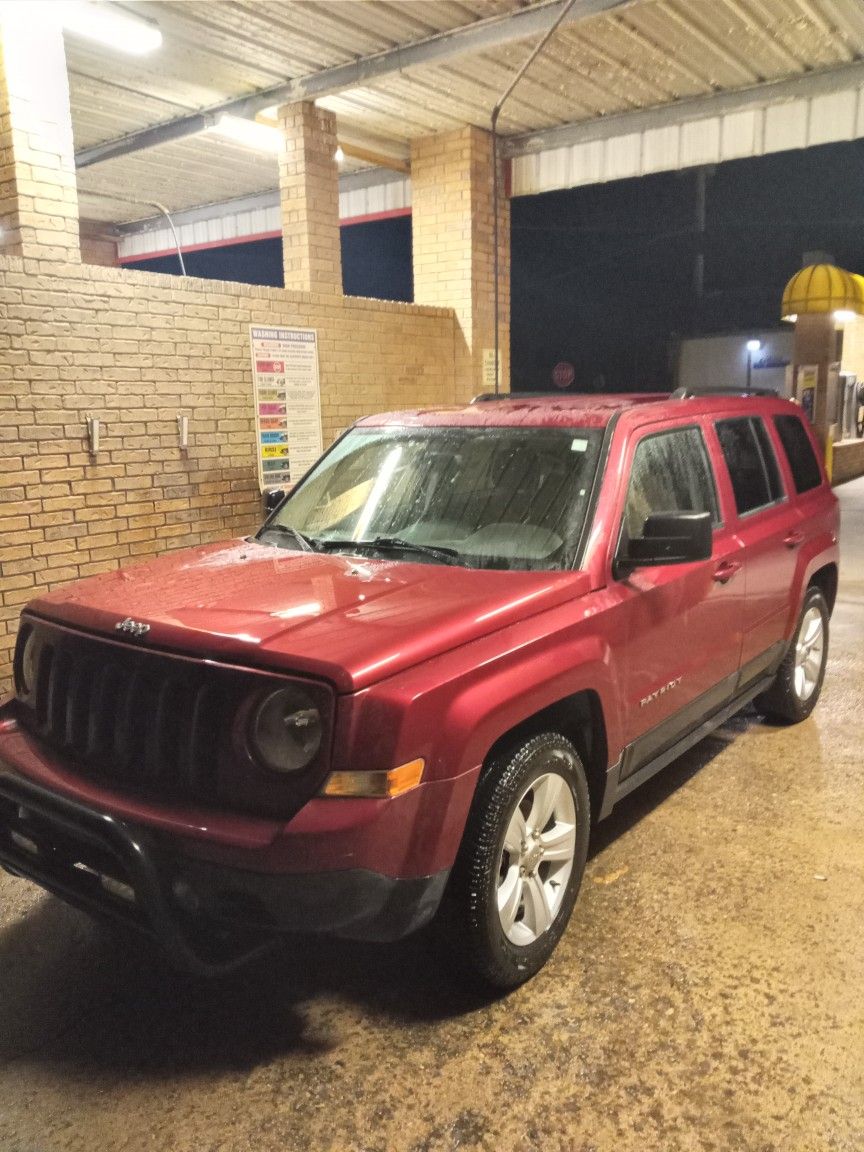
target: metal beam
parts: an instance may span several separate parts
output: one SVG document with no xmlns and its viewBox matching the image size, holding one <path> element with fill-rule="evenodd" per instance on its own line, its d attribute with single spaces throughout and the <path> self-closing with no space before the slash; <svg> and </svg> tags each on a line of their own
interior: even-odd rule
<svg viewBox="0 0 864 1152">
<path fill-rule="evenodd" d="M 344 64 L 325 69 L 223 104 L 86 148 L 76 153 L 76 167 L 80 169 L 107 160 L 196 134 L 212 126 L 218 116 L 224 113 L 251 118 L 264 108 L 334 95 L 409 68 L 437 63 L 464 55 L 481 52 L 545 33 L 565 5 L 566 0 L 544 0 L 544 2 L 503 15 L 492 17 Z M 576 0 L 564 19 L 567 24 L 631 4 L 635 0 Z"/>
<path fill-rule="evenodd" d="M 502 154 L 510 158 L 602 140 L 653 129 L 678 125 L 714 116 L 719 116 L 796 99 L 805 99 L 842 91 L 864 84 L 864 62 L 741 89 L 699 97 L 642 110 L 594 119 L 507 138 L 502 141 Z"/>
</svg>

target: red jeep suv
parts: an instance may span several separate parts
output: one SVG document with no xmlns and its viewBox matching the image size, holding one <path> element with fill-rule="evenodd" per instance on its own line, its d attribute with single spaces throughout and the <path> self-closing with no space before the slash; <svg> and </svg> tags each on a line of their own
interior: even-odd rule
<svg viewBox="0 0 864 1152">
<path fill-rule="evenodd" d="M 564 931 L 576 901 L 593 820 L 751 700 L 772 723 L 804 720 L 821 694 L 838 569 L 838 510 L 806 420 L 794 404 L 756 395 L 485 397 L 467 407 L 383 414 L 362 420 L 337 441 L 251 538 L 184 551 L 81 581 L 33 600 L 22 614 L 14 664 L 15 693 L 0 706 L 0 864 L 74 903 L 154 933 L 177 962 L 203 972 L 224 969 L 286 932 L 318 931 L 354 938 L 394 940 L 434 919 L 465 968 L 498 987 L 513 987 L 541 968 Z"/>
</svg>

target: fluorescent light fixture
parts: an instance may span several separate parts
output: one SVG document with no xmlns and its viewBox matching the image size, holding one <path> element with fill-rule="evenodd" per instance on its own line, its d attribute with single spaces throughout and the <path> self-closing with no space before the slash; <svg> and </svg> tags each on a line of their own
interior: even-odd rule
<svg viewBox="0 0 864 1152">
<path fill-rule="evenodd" d="M 761 341 L 757 339 L 749 339 L 746 344 L 747 351 L 752 353 L 758 351 L 761 347 Z"/>
<path fill-rule="evenodd" d="M 283 135 L 280 129 L 251 120 L 226 113 L 222 113 L 208 130 L 213 132 L 244 146 L 263 151 L 279 152 L 283 145 Z"/>
<path fill-rule="evenodd" d="M 337 148 L 334 154 L 334 158 L 337 164 L 342 164 L 345 159 L 345 154 L 343 149 L 340 144 Z"/>
<path fill-rule="evenodd" d="M 162 34 L 155 23 L 118 7 L 111 3 L 95 3 L 88 0 L 70 0 L 59 7 L 60 20 L 64 29 L 69 32 L 133 55 L 146 55 L 162 45 Z"/>
<path fill-rule="evenodd" d="M 781 320 L 785 322 L 794 323 L 796 322 L 798 318 L 797 314 L 791 313 L 781 317 Z"/>
<path fill-rule="evenodd" d="M 846 309 L 835 310 L 833 314 L 835 321 L 843 323 L 854 321 L 857 315 L 854 311 Z"/>
</svg>

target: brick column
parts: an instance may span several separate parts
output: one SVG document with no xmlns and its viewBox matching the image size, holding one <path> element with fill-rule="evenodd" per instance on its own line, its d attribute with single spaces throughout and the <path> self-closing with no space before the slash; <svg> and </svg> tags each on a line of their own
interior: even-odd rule
<svg viewBox="0 0 864 1152">
<path fill-rule="evenodd" d="M 833 313 L 800 315 L 795 324 L 793 352 L 793 361 L 796 368 L 801 365 L 815 365 L 819 370 L 812 416 L 814 426 L 823 444 L 827 441 L 830 426 L 836 419 L 836 380 L 830 372 L 830 366 L 839 360 L 838 351 L 839 338 Z"/>
<path fill-rule="evenodd" d="M 339 220 L 338 166 L 335 157 L 337 143 L 335 115 L 308 102 L 284 106 L 278 110 L 278 120 L 284 134 L 284 146 L 279 158 L 279 167 L 283 244 L 284 285 L 288 289 L 325 293 L 342 293 L 342 277 Z"/>
<path fill-rule="evenodd" d="M 489 133 L 474 126 L 413 141 L 411 159 L 414 298 L 416 303 L 451 307 L 456 311 L 462 337 L 456 355 L 456 397 L 457 403 L 489 388 L 490 382 L 484 379 L 484 364 L 493 355 L 495 339 L 493 233 L 492 139 Z M 500 365 L 499 376 L 502 390 L 509 389 L 510 246 L 510 213 L 508 200 L 501 187 L 499 206 Z"/>
<path fill-rule="evenodd" d="M 0 230 L 0 252 L 38 259 L 76 261 L 80 259 L 77 191 L 67 75 L 62 33 L 59 23 L 49 18 L 41 19 L 35 6 L 12 6 L 0 12 Z"/>
</svg>

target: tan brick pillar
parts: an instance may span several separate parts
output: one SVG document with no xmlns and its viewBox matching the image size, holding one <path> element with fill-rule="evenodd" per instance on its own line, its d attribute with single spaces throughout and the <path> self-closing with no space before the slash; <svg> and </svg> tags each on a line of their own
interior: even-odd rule
<svg viewBox="0 0 864 1152">
<path fill-rule="evenodd" d="M 414 302 L 454 308 L 462 333 L 456 356 L 456 397 L 457 403 L 489 388 L 491 381 L 484 379 L 484 367 L 493 355 L 495 334 L 494 322 L 492 140 L 490 133 L 472 126 L 448 133 L 413 141 L 411 159 Z M 508 200 L 499 184 L 500 385 L 503 391 L 509 389 L 510 246 L 510 213 Z"/>
<path fill-rule="evenodd" d="M 67 74 L 61 27 L 49 16 L 40 20 L 37 5 L 13 5 L 0 9 L 0 229 L 0 252 L 45 260 L 80 260 L 79 216 Z"/>
<path fill-rule="evenodd" d="M 836 419 L 837 396 L 836 391 L 836 378 L 830 371 L 831 365 L 837 364 L 839 339 L 833 313 L 800 315 L 795 324 L 793 351 L 793 361 L 796 367 L 803 365 L 817 366 L 818 376 L 812 416 L 813 424 L 822 442 L 826 442 L 830 426 Z"/>
<path fill-rule="evenodd" d="M 279 171 L 283 240 L 284 286 L 289 289 L 326 293 L 342 293 L 342 277 L 339 220 L 338 168 L 335 156 L 337 143 L 335 115 L 308 102 L 284 106 L 278 110 L 278 120 L 284 134 L 284 146 L 279 158 Z"/>
</svg>

